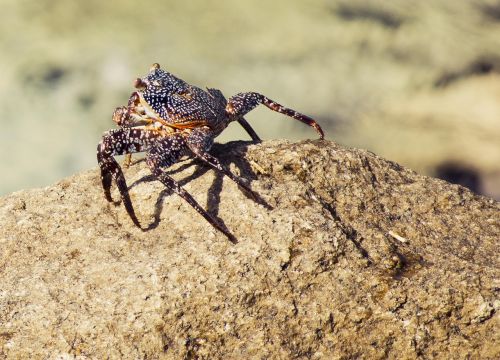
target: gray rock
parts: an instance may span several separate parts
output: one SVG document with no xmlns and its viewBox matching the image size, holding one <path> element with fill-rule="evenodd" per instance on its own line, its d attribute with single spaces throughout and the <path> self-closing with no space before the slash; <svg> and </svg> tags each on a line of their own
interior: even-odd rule
<svg viewBox="0 0 500 360">
<path fill-rule="evenodd" d="M 0 357 L 13 358 L 318 358 L 333 359 L 360 358 L 500 358 L 499 346 L 500 204 L 443 181 L 425 177 L 366 151 L 343 148 L 328 141 L 289 142 L 272 140 L 257 146 L 239 142 L 216 146 L 214 151 L 234 172 L 251 181 L 251 185 L 273 209 L 251 201 L 232 182 L 193 160 L 187 160 L 170 170 L 201 203 L 224 221 L 240 242 L 234 246 L 177 196 L 168 193 L 159 182 L 151 181 L 145 161 L 138 161 L 125 171 L 138 217 L 150 230 L 142 231 L 133 225 L 122 205 L 116 206 L 105 201 L 97 168 L 69 177 L 50 187 L 16 192 L 0 200 Z"/>
</svg>

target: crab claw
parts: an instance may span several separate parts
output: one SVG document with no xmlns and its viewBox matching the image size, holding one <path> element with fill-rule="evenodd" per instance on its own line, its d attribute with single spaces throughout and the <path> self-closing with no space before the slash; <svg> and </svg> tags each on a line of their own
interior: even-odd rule
<svg viewBox="0 0 500 360">
<path fill-rule="evenodd" d="M 155 63 L 151 65 L 150 70 L 150 71 L 154 71 L 155 70 L 160 69 L 160 64 L 156 63 Z"/>
<path fill-rule="evenodd" d="M 112 118 L 115 123 L 120 126 L 121 125 L 125 125 L 128 116 L 128 112 L 126 107 L 119 107 L 117 108 L 116 108 L 113 114 Z"/>
<path fill-rule="evenodd" d="M 142 90 L 146 89 L 147 85 L 145 81 L 139 78 L 137 78 L 134 82 L 134 87 L 138 89 L 138 90 Z"/>
</svg>

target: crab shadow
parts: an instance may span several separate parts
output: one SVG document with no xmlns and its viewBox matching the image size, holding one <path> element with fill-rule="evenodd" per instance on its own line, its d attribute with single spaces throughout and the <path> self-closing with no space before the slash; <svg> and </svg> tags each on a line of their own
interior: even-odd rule
<svg viewBox="0 0 500 360">
<path fill-rule="evenodd" d="M 208 190 L 207 198 L 206 211 L 217 219 L 222 226 L 227 229 L 227 227 L 224 222 L 218 215 L 225 174 L 213 168 L 198 158 L 190 157 L 181 165 L 173 169 L 166 169 L 165 172 L 170 175 L 180 173 L 194 166 L 195 168 L 194 172 L 188 176 L 178 181 L 179 185 L 182 186 L 202 176 L 210 171 L 214 172 L 214 179 Z M 215 155 L 228 170 L 233 163 L 239 170 L 240 176 L 250 184 L 257 178 L 245 156 L 248 146 L 254 144 L 253 142 L 235 141 L 226 144 L 214 144 L 210 152 L 214 157 Z M 142 230 L 147 231 L 157 228 L 161 220 L 161 215 L 165 198 L 174 194 L 173 190 L 166 188 L 159 193 L 155 204 L 154 217 L 154 221 Z M 240 191 L 248 198 L 263 206 L 269 210 L 273 209 L 259 194 L 254 191 L 250 195 L 243 189 L 239 187 Z M 154 175 L 147 175 L 132 183 L 128 190 L 142 183 L 156 181 L 158 181 Z M 142 159 L 137 161 L 140 162 L 145 161 Z"/>
</svg>

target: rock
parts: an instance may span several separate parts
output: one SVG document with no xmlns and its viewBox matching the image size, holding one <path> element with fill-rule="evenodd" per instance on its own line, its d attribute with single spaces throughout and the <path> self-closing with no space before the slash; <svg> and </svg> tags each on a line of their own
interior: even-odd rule
<svg viewBox="0 0 500 360">
<path fill-rule="evenodd" d="M 13 358 L 334 358 L 500 358 L 499 340 L 500 204 L 455 185 L 425 177 L 366 151 L 343 148 L 329 141 L 288 142 L 270 141 L 256 146 L 241 142 L 215 146 L 214 152 L 228 167 L 246 179 L 272 209 L 249 200 L 234 183 L 193 160 L 186 160 L 170 170 L 202 205 L 222 219 L 240 242 L 233 244 L 213 228 L 188 205 L 151 178 L 144 161 L 138 161 L 125 172 L 139 219 L 150 228 L 147 232 L 134 227 L 122 205 L 108 204 L 104 198 L 97 168 L 69 177 L 48 188 L 19 191 L 0 199 L 0 357 Z"/>
</svg>

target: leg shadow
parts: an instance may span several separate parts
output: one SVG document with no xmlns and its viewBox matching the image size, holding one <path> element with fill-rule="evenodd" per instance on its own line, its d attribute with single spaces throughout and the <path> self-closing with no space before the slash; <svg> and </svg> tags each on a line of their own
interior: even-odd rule
<svg viewBox="0 0 500 360">
<path fill-rule="evenodd" d="M 222 162 L 229 170 L 233 163 L 239 169 L 239 177 L 245 179 L 249 184 L 253 181 L 258 179 L 249 162 L 245 159 L 245 155 L 248 149 L 248 146 L 254 144 L 253 142 L 243 141 L 235 141 L 224 144 L 214 144 L 210 152 Z M 218 211 L 220 200 L 220 193 L 222 189 L 222 181 L 225 175 L 216 171 L 216 177 L 212 186 L 209 191 L 213 190 L 214 198 L 215 203 L 206 205 L 213 207 L 214 211 Z M 244 195 L 248 198 L 263 206 L 268 210 L 272 210 L 274 208 L 269 204 L 256 192 L 252 190 L 250 194 L 245 190 L 240 188 Z M 216 186 L 220 181 L 220 187 Z"/>
<path fill-rule="evenodd" d="M 193 158 L 184 164 L 173 170 L 167 170 L 167 173 L 172 174 L 179 173 L 193 166 L 196 166 L 194 172 L 178 182 L 182 186 L 202 176 L 210 170 L 215 171 L 215 177 L 208 191 L 207 198 L 207 212 L 214 216 L 225 228 L 227 228 L 224 222 L 218 216 L 222 190 L 223 186 L 224 174 L 215 170 L 207 164 L 195 158 Z M 248 146 L 254 144 L 251 142 L 236 141 L 225 144 L 214 144 L 210 153 L 218 158 L 228 170 L 233 163 L 239 170 L 240 177 L 247 180 L 251 184 L 252 181 L 257 180 L 257 176 L 253 171 L 249 163 L 244 156 L 247 151 Z M 163 202 L 165 198 L 173 193 L 170 189 L 165 189 L 159 195 L 155 204 L 154 221 L 143 231 L 148 231 L 158 227 L 163 209 Z M 257 193 L 252 191 L 252 194 L 248 194 L 245 190 L 240 189 L 244 195 L 269 210 L 274 209 Z M 141 183 L 154 181 L 157 179 L 152 175 L 147 175 L 133 182 L 128 189 L 130 189 Z"/>
</svg>

